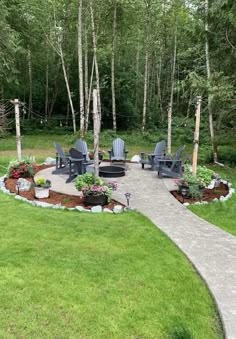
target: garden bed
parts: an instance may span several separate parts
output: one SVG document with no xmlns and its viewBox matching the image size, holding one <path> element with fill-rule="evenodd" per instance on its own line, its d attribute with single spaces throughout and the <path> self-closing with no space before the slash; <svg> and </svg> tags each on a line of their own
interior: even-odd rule
<svg viewBox="0 0 236 339">
<path fill-rule="evenodd" d="M 183 197 L 177 190 L 171 191 L 171 194 L 181 203 L 186 203 L 193 204 L 197 202 L 201 202 L 206 201 L 204 202 L 209 202 L 215 199 L 219 199 L 222 196 L 227 196 L 229 192 L 229 187 L 225 184 L 221 182 L 219 187 L 218 187 L 211 189 L 206 189 L 208 188 L 203 189 L 202 193 L 202 197 L 198 199 L 188 198 L 185 197 L 183 200 Z"/>
<path fill-rule="evenodd" d="M 52 190 L 50 190 L 50 195 L 48 198 L 36 199 L 34 194 L 34 190 L 33 188 L 29 190 L 31 191 L 20 191 L 20 196 L 21 196 L 29 200 L 34 201 L 35 200 L 45 202 L 51 204 L 60 204 L 68 208 L 75 208 L 76 206 L 80 206 L 89 209 L 94 206 L 85 205 L 82 198 L 79 196 L 70 195 L 56 192 Z M 16 185 L 17 179 L 7 178 L 6 177 L 5 184 L 6 188 L 12 193 L 17 193 Z M 111 210 L 113 210 L 116 205 L 120 205 L 124 207 L 124 205 L 120 203 L 113 199 L 112 199 L 109 204 L 103 206 L 103 208 L 107 208 Z M 37 172 L 47 168 L 52 167 L 53 166 L 41 165 L 39 166 L 38 167 Z M 33 178 L 26 178 L 28 181 L 33 182 Z"/>
</svg>

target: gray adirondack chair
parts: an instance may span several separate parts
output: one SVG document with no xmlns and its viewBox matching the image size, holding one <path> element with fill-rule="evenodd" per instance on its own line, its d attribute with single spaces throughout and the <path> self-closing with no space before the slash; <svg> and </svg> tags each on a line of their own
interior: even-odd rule
<svg viewBox="0 0 236 339">
<path fill-rule="evenodd" d="M 65 154 L 60 144 L 56 142 L 54 142 L 54 145 L 56 149 L 56 169 L 51 173 L 54 174 L 65 173 L 69 172 L 69 156 Z"/>
<path fill-rule="evenodd" d="M 74 148 L 71 148 L 69 151 L 69 156 L 70 154 L 69 161 L 69 176 L 65 183 L 67 183 L 71 182 L 76 176 L 83 174 L 86 172 L 86 166 L 87 164 L 82 153 L 83 152 L 81 152 Z"/>
<path fill-rule="evenodd" d="M 182 158 L 181 160 L 182 153 L 185 147 L 185 145 L 182 145 L 171 159 L 169 159 L 167 158 L 158 160 L 157 168 L 158 176 L 161 177 L 165 176 L 175 178 L 181 177 L 182 175 Z"/>
<path fill-rule="evenodd" d="M 163 158 L 165 154 L 166 144 L 165 140 L 163 140 L 157 143 L 153 154 L 146 154 L 143 152 L 141 152 L 141 157 L 140 162 L 142 166 L 142 168 L 143 170 L 145 165 L 150 165 L 152 171 L 155 169 L 158 163 L 159 159 L 161 159 Z"/>
<path fill-rule="evenodd" d="M 127 159 L 128 152 L 129 151 L 125 149 L 125 143 L 122 139 L 118 138 L 117 137 L 114 141 L 113 139 L 112 148 L 113 149 L 109 150 L 108 149 L 109 157 L 110 162 L 117 161 L 121 161 L 125 163 Z"/>
<path fill-rule="evenodd" d="M 82 139 L 78 139 L 75 144 L 75 148 L 83 154 L 84 158 L 88 164 L 93 164 L 94 162 L 94 161 L 90 159 L 88 150 L 87 143 Z"/>
</svg>

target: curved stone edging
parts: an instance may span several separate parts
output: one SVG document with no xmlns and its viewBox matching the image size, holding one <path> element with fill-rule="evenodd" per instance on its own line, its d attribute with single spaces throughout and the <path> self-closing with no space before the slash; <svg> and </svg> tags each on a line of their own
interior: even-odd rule
<svg viewBox="0 0 236 339">
<path fill-rule="evenodd" d="M 14 193 L 12 193 L 7 189 L 6 189 L 4 180 L 6 177 L 4 176 L 0 178 L 0 191 L 1 191 L 6 194 L 13 196 L 17 200 L 19 200 L 27 203 L 33 206 L 35 206 L 45 208 L 58 209 L 65 210 L 82 212 L 91 213 L 105 213 L 118 214 L 120 213 L 129 211 L 129 209 L 125 208 L 124 207 L 120 205 L 116 205 L 113 210 L 111 210 L 107 208 L 103 208 L 100 206 L 95 206 L 90 209 L 83 208 L 82 206 L 77 206 L 74 208 L 68 208 L 59 204 L 52 204 L 35 200 L 33 201 L 21 196 Z"/>
<path fill-rule="evenodd" d="M 231 198 L 234 193 L 235 193 L 235 189 L 232 187 L 232 183 L 228 182 L 224 180 L 221 180 L 222 183 L 226 185 L 228 184 L 229 191 L 227 195 L 225 196 L 220 196 L 220 199 L 216 198 L 209 202 L 205 201 L 198 201 L 193 204 L 192 205 L 204 205 L 214 202 L 224 202 Z M 192 204 L 186 203 L 182 204 L 185 206 L 188 206 Z"/>
</svg>

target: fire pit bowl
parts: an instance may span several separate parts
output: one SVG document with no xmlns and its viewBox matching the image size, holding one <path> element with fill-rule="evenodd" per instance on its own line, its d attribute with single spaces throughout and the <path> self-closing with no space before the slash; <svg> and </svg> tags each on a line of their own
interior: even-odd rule
<svg viewBox="0 0 236 339">
<path fill-rule="evenodd" d="M 125 168 L 118 166 L 103 166 L 99 168 L 99 176 L 102 177 L 107 177 L 111 178 L 116 177 L 121 177 L 125 175 Z"/>
</svg>

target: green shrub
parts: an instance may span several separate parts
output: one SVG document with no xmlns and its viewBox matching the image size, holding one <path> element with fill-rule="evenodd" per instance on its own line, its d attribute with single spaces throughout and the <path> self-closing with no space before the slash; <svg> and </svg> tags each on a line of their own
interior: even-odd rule
<svg viewBox="0 0 236 339">
<path fill-rule="evenodd" d="M 219 162 L 221 162 L 229 165 L 234 166 L 236 165 L 236 150 L 235 146 L 219 146 L 218 149 L 218 154 Z"/>
<path fill-rule="evenodd" d="M 213 160 L 212 147 L 209 145 L 205 146 L 200 146 L 199 149 L 198 157 L 198 161 L 200 164 L 204 164 L 213 162 Z"/>
<path fill-rule="evenodd" d="M 210 169 L 205 166 L 198 166 L 197 169 L 197 176 L 199 180 L 200 178 L 201 182 L 203 182 L 205 186 L 208 186 L 212 179 L 213 174 L 214 176 L 214 171 Z"/>
</svg>

